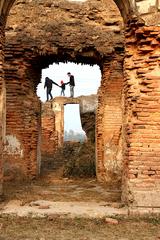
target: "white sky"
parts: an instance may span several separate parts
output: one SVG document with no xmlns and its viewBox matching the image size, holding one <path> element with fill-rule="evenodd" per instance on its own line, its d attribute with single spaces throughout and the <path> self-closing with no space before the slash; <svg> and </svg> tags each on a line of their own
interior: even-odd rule
<svg viewBox="0 0 160 240">
<path fill-rule="evenodd" d="M 43 70 L 42 73 L 42 77 L 41 82 L 38 86 L 37 90 L 37 94 L 40 98 L 42 102 L 46 102 L 46 89 L 44 89 L 44 85 L 45 77 L 48 77 L 47 76 L 60 85 L 60 81 L 63 80 L 64 82 L 68 82 L 69 80 L 68 75 L 67 77 L 67 72 L 71 72 L 72 75 L 74 75 L 75 81 L 75 92 L 74 96 L 76 97 L 78 96 L 85 95 L 96 94 L 99 86 L 100 86 L 101 76 L 101 72 L 99 66 L 95 65 L 94 66 L 77 64 L 68 62 L 70 63 L 62 63 L 50 65 L 49 68 Z M 67 131 L 71 129 L 74 131 L 81 132 L 82 130 L 80 121 L 79 110 L 77 105 L 69 105 L 69 106 L 65 108 L 65 130 L 68 130 Z M 52 92 L 53 97 L 60 96 L 61 88 L 55 85 L 53 85 Z M 69 85 L 66 85 L 65 95 L 69 97 L 70 96 Z"/>
<path fill-rule="evenodd" d="M 79 111 L 79 104 L 68 104 L 70 105 L 66 105 L 64 109 L 64 130 L 69 131 L 71 129 L 76 132 L 83 132 L 85 134 L 83 131 L 81 124 L 80 116 Z"/>
</svg>

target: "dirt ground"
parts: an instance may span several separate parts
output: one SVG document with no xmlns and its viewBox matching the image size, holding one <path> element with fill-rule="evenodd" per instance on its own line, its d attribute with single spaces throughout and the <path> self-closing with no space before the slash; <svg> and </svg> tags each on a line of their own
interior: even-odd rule
<svg viewBox="0 0 160 240">
<path fill-rule="evenodd" d="M 65 202 L 70 201 L 83 201 L 88 202 L 92 201 L 101 202 L 99 201 L 111 202 L 120 201 L 120 197 L 121 191 L 118 189 L 112 187 L 114 186 L 106 186 L 108 185 L 98 183 L 95 178 L 86 178 L 72 179 L 60 177 L 55 175 L 55 173 L 48 173 L 40 177 L 36 180 L 29 182 L 6 182 L 4 185 L 4 201 L 15 200 L 19 200 L 24 201 L 24 204 L 28 202 L 35 201 L 43 198 L 44 200 Z"/>
<path fill-rule="evenodd" d="M 19 217 L 13 214 L 6 215 L 2 213 L 0 216 L 0 240 L 73 240 L 149 240 L 160 240 L 160 219 L 128 219 L 126 216 L 122 217 L 114 217 L 118 219 L 118 224 L 110 224 L 106 223 L 105 218 L 86 219 L 84 218 L 73 217 L 68 218 L 57 214 L 46 216 L 44 218 L 34 217 L 30 215 L 25 217 Z M 120 196 L 121 192 L 117 189 L 113 189 L 113 186 L 107 186 L 99 183 L 94 179 L 77 179 L 57 178 L 51 173 L 46 176 L 43 176 L 36 181 L 16 183 L 5 183 L 5 192 L 4 202 L 0 204 L 0 210 L 4 208 L 2 207 L 9 202 L 14 200 L 22 201 L 22 205 L 41 199 L 55 202 L 84 201 L 88 203 L 92 202 L 105 202 L 106 206 L 112 204 L 120 204 Z"/>
<path fill-rule="evenodd" d="M 40 219 L 27 218 L 7 217 L 0 217 L 0 240 L 63 240 L 120 240 L 160 240 L 160 222 L 152 220 L 140 220 L 127 220 L 123 219 L 119 220 L 119 224 L 115 225 L 107 224 L 104 220 L 74 219 L 62 219 L 59 217 Z"/>
</svg>

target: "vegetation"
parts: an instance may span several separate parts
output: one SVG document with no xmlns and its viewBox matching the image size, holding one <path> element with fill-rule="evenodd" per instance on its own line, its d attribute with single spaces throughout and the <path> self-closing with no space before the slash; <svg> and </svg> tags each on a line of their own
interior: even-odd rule
<svg viewBox="0 0 160 240">
<path fill-rule="evenodd" d="M 95 177 L 96 173 L 95 168 L 95 145 L 89 142 L 84 142 L 86 143 L 71 143 L 67 145 L 67 161 L 64 167 L 63 176 L 68 177 Z"/>
<path fill-rule="evenodd" d="M 78 142 L 76 141 L 80 142 L 84 142 L 86 140 L 86 136 L 85 133 L 74 132 L 73 130 L 69 130 L 69 132 L 67 131 L 65 131 L 64 136 L 64 141 L 75 141 Z"/>
</svg>

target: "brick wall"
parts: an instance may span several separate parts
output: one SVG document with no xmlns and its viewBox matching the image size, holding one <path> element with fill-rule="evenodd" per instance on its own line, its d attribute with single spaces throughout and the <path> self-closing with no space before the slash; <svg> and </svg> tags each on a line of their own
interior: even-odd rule
<svg viewBox="0 0 160 240">
<path fill-rule="evenodd" d="M 123 123 L 124 135 L 126 142 L 124 149 L 123 182 L 123 192 L 122 199 L 130 205 L 139 206 L 160 207 L 160 129 L 159 125 L 160 119 L 160 27 L 149 27 L 143 26 L 143 23 L 135 21 L 130 22 L 126 30 L 126 46 L 125 69 L 125 81 L 124 92 L 125 96 L 124 115 Z"/>
<path fill-rule="evenodd" d="M 36 95 L 36 91 L 37 79 L 40 79 L 39 71 L 35 70 L 31 63 L 28 62 L 30 56 L 24 56 L 24 50 L 18 45 L 13 47 L 11 46 L 5 49 L 5 72 L 6 90 L 7 88 L 6 97 L 7 106 L 6 115 L 6 138 L 4 164 L 4 173 L 6 177 L 15 178 L 32 178 L 38 175 L 41 155 L 40 154 L 40 136 L 41 126 L 40 101 Z M 28 59 L 26 61 L 25 57 Z"/>
<path fill-rule="evenodd" d="M 4 25 L 4 21 L 1 16 L 0 19 L 0 50 L 1 48 L 0 57 L 0 199 L 3 192 L 3 166 L 4 158 L 3 160 L 4 155 L 4 151 L 3 153 L 4 147 L 5 129 L 5 125 L 6 109 L 6 93 L 5 89 L 4 72 L 3 66 L 4 62 Z"/>
<path fill-rule="evenodd" d="M 58 148 L 58 147 L 62 147 L 64 140 L 64 105 L 69 104 L 77 104 L 79 103 L 79 99 L 77 98 L 57 97 L 50 101 L 47 102 L 42 105 L 42 142 L 41 147 L 43 156 L 48 156 L 53 155 Z"/>
<path fill-rule="evenodd" d="M 42 105 L 42 138 L 41 147 L 42 155 L 45 156 L 51 156 L 54 154 L 58 147 L 58 134 L 56 130 L 55 121 L 55 114 L 53 110 L 52 109 L 52 102 L 50 101 Z"/>
<path fill-rule="evenodd" d="M 68 104 L 80 104 L 80 116 L 83 128 L 85 132 L 86 130 L 87 137 L 94 141 L 95 117 L 95 113 L 97 105 L 97 96 L 95 95 L 92 95 L 88 96 L 82 96 L 77 98 L 57 97 L 52 100 L 47 102 L 42 105 L 42 141 L 41 148 L 43 157 L 48 156 L 50 156 L 54 154 L 58 147 L 62 147 L 64 142 L 64 106 Z"/>
<path fill-rule="evenodd" d="M 119 55 L 111 60 L 110 62 L 106 62 L 103 66 L 102 75 L 102 81 L 101 86 L 98 93 L 98 101 L 97 120 L 96 124 L 97 126 L 96 130 L 97 146 L 97 176 L 100 181 L 104 181 L 109 184 L 116 185 L 121 183 L 122 169 L 122 91 L 123 83 L 122 64 L 123 58 Z"/>
</svg>

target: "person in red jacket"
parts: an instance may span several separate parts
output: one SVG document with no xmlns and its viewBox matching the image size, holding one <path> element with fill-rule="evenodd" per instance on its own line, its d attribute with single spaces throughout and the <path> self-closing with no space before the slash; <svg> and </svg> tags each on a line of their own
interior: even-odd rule
<svg viewBox="0 0 160 240">
<path fill-rule="evenodd" d="M 61 97 L 62 95 L 65 96 L 65 85 L 69 83 L 64 83 L 62 79 L 61 81 L 61 87 L 60 85 L 61 89 Z"/>
</svg>

